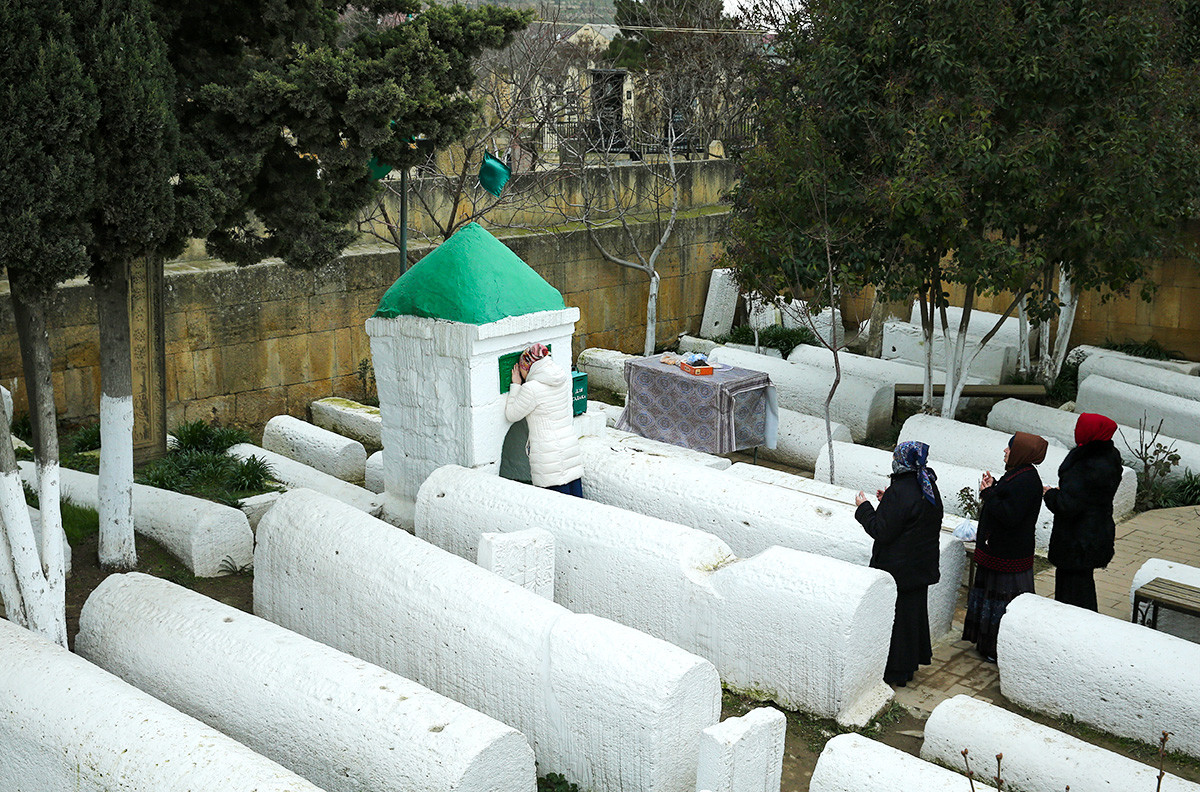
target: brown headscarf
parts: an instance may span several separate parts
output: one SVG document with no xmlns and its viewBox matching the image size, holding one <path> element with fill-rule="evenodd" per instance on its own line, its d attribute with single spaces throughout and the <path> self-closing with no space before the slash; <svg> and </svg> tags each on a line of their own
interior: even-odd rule
<svg viewBox="0 0 1200 792">
<path fill-rule="evenodd" d="M 1011 470 L 1028 465 L 1036 465 L 1044 461 L 1048 446 L 1047 440 L 1040 436 L 1023 432 L 1017 432 L 1009 441 L 1009 454 L 1005 470 Z"/>
</svg>

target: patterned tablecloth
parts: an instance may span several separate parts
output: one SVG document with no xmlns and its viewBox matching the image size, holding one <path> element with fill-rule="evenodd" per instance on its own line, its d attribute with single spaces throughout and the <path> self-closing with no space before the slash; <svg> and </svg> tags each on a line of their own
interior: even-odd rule
<svg viewBox="0 0 1200 792">
<path fill-rule="evenodd" d="M 645 437 L 707 453 L 720 454 L 758 446 L 775 447 L 778 417 L 775 389 L 766 373 L 716 364 L 713 375 L 692 375 L 675 366 L 662 363 L 658 356 L 626 360 L 624 376 L 628 386 L 627 404 L 616 427 Z"/>
</svg>

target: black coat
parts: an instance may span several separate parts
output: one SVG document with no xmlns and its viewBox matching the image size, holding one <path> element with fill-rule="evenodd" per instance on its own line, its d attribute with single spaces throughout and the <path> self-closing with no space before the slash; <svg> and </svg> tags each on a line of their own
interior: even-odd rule
<svg viewBox="0 0 1200 792">
<path fill-rule="evenodd" d="M 1059 469 L 1059 485 L 1045 494 L 1046 505 L 1054 514 L 1053 529 L 1049 545 L 1048 560 L 1057 567 L 1068 569 L 1091 569 L 1107 566 L 1114 554 L 1115 528 L 1112 504 L 1122 476 L 1122 459 L 1112 440 L 1091 442 L 1073 449 L 1067 455 Z"/>
<path fill-rule="evenodd" d="M 939 542 L 943 512 L 942 500 L 935 483 L 934 488 L 936 503 L 932 504 L 924 498 L 915 472 L 892 474 L 890 483 L 876 509 L 867 501 L 858 507 L 855 517 L 874 540 L 870 566 L 888 572 L 895 580 L 898 591 L 907 591 L 937 583 L 939 579 Z"/>
<path fill-rule="evenodd" d="M 1017 572 L 1031 568 L 1035 547 L 1036 526 L 1042 501 L 1042 482 L 1035 467 L 1026 465 L 1007 472 L 990 487 L 981 491 L 980 496 L 982 505 L 976 539 L 976 560 L 984 566 L 1003 572 Z M 1021 560 L 1021 564 L 1007 563 Z"/>
</svg>

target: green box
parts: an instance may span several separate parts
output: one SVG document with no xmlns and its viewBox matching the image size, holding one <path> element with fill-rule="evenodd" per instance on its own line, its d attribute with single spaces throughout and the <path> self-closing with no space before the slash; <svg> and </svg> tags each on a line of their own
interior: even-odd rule
<svg viewBox="0 0 1200 792">
<path fill-rule="evenodd" d="M 576 416 L 583 414 L 587 409 L 587 394 L 588 390 L 587 381 L 587 373 L 576 371 L 572 373 L 572 385 L 573 415 Z"/>
</svg>

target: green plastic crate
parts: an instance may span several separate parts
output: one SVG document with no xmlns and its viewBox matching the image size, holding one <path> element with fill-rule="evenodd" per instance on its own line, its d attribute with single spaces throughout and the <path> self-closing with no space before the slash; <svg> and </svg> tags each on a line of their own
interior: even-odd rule
<svg viewBox="0 0 1200 792">
<path fill-rule="evenodd" d="M 572 373 L 572 383 L 573 415 L 577 416 L 583 414 L 587 409 L 587 394 L 588 390 L 586 373 L 576 371 Z"/>
</svg>

